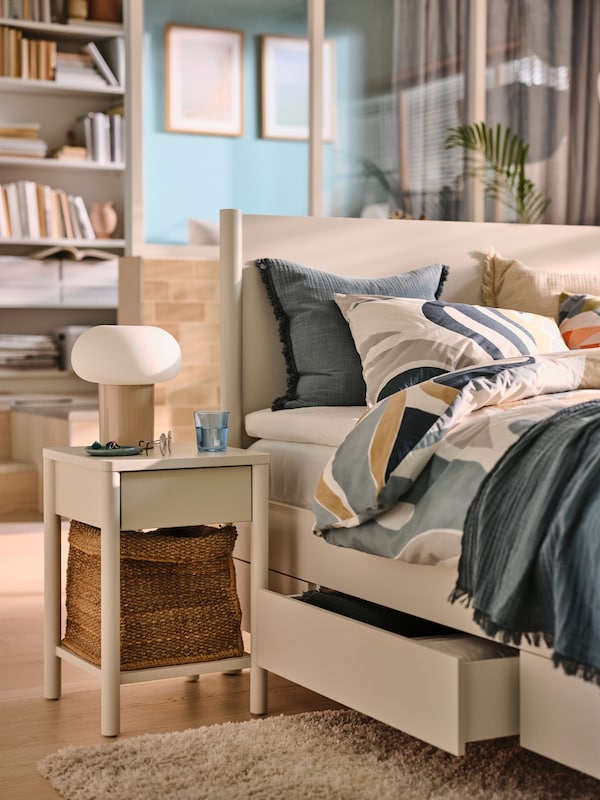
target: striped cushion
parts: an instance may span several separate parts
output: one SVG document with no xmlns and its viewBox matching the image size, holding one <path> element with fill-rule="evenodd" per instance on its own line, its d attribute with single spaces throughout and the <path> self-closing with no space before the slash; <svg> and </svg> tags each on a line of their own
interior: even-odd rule
<svg viewBox="0 0 600 800">
<path fill-rule="evenodd" d="M 397 391 L 437 375 L 501 359 L 568 350 L 553 319 L 534 314 L 479 306 L 414 299 L 335 294 L 334 298 L 347 321 L 361 360 L 367 391 L 367 404 L 371 405 Z"/>
<path fill-rule="evenodd" d="M 590 348 L 600 347 L 600 297 L 582 294 L 573 294 L 565 292 L 560 295 L 559 318 L 559 328 L 565 342 L 569 349 Z"/>
</svg>

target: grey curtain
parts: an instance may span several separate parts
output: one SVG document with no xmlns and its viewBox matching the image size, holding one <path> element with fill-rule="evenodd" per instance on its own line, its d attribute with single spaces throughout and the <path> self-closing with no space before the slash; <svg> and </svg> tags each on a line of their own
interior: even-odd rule
<svg viewBox="0 0 600 800">
<path fill-rule="evenodd" d="M 597 82 L 600 71 L 600 2 L 596 0 L 487 0 L 486 123 L 508 126 L 530 143 L 528 177 L 552 200 L 543 222 L 577 224 L 600 224 L 600 104 Z M 394 80 L 398 125 L 398 167 L 408 208 L 413 214 L 452 219 L 462 218 L 463 159 L 442 147 L 447 128 L 461 123 L 480 121 L 463 119 L 469 0 L 395 0 Z M 487 203 L 486 219 L 511 218 L 509 214 Z"/>
<path fill-rule="evenodd" d="M 460 214 L 460 198 L 454 188 L 462 167 L 459 157 L 443 152 L 443 143 L 447 128 L 460 123 L 464 92 L 464 59 L 466 47 L 466 13 L 469 0 L 395 0 L 393 69 L 392 84 L 396 106 L 395 112 L 398 123 L 397 140 L 398 144 L 397 159 L 399 181 L 403 191 L 403 210 L 415 217 L 423 215 L 434 218 L 458 218 Z"/>
</svg>

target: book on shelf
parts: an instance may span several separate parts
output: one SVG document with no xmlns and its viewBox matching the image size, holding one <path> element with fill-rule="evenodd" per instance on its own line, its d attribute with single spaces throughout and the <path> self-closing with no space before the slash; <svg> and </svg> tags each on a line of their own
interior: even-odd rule
<svg viewBox="0 0 600 800">
<path fill-rule="evenodd" d="M 104 78 L 109 85 L 114 86 L 119 86 L 119 81 L 97 46 L 95 42 L 91 41 L 84 45 L 85 51 L 90 55 L 97 70 Z"/>
<path fill-rule="evenodd" d="M 24 236 L 33 239 L 39 239 L 41 234 L 40 232 L 38 203 L 36 183 L 30 179 L 17 182 L 23 187 L 24 209 Z"/>
<path fill-rule="evenodd" d="M 48 145 L 44 140 L 36 138 L 29 138 L 18 136 L 14 137 L 10 136 L 0 136 L 0 156 L 21 157 L 43 158 L 47 155 Z"/>
<path fill-rule="evenodd" d="M 58 195 L 62 222 L 65 238 L 70 239 L 74 239 L 75 235 L 70 213 L 67 193 L 65 190 L 57 189 Z"/>
<path fill-rule="evenodd" d="M 73 195 L 62 189 L 54 189 L 47 185 L 28 180 L 20 180 L 0 186 L 0 238 L 5 239 L 81 239 L 91 241 L 97 239 L 85 202 L 81 196 Z"/>
<path fill-rule="evenodd" d="M 126 84 L 126 62 L 125 41 L 122 36 L 117 36 L 96 41 L 96 45 L 99 51 L 115 76 L 120 87 L 124 88 Z"/>
<path fill-rule="evenodd" d="M 60 160 L 75 160 L 77 161 L 86 160 L 88 156 L 87 149 L 85 146 L 71 145 L 65 145 L 55 150 L 51 155 L 52 158 Z"/>
<path fill-rule="evenodd" d="M 34 80 L 53 80 L 55 67 L 57 46 L 56 41 L 47 39 L 29 38 L 19 29 L 5 25 L 0 25 L 0 48 L 2 55 L 0 62 L 0 76 Z"/>
<path fill-rule="evenodd" d="M 36 139 L 39 137 L 40 127 L 40 123 L 34 122 L 30 123 L 0 122 L 0 137 L 24 139 Z"/>
<path fill-rule="evenodd" d="M 114 110 L 91 112 L 77 119 L 72 129 L 73 137 L 78 146 L 86 149 L 88 160 L 104 163 L 123 163 L 125 153 L 125 141 L 124 118 L 120 112 Z"/>
<path fill-rule="evenodd" d="M 111 160 L 116 163 L 120 163 L 124 162 L 125 154 L 125 123 L 122 114 L 109 114 L 110 131 Z"/>
<path fill-rule="evenodd" d="M 0 0 L 0 17 L 20 19 L 20 20 L 47 23 L 59 20 L 52 17 L 58 5 L 64 5 L 65 0 L 30 0 Z"/>
<path fill-rule="evenodd" d="M 36 184 L 39 222 L 40 234 L 40 238 L 44 239 L 52 236 L 52 225 L 51 214 L 52 210 L 51 199 L 51 189 L 48 185 Z"/>
<path fill-rule="evenodd" d="M 5 186 L 0 186 L 0 239 L 11 238 L 12 234 L 8 206 L 8 200 Z"/>
<path fill-rule="evenodd" d="M 16 239 L 22 238 L 21 225 L 21 216 L 19 206 L 19 200 L 16 182 L 9 182 L 5 187 L 7 198 L 8 211 L 10 220 L 11 238 Z"/>
<path fill-rule="evenodd" d="M 81 196 L 74 196 L 73 198 L 75 215 L 81 234 L 81 238 L 92 240 L 96 238 L 96 234 L 93 227 L 88 211 Z"/>
<path fill-rule="evenodd" d="M 68 193 L 67 196 L 68 211 L 73 231 L 73 238 L 77 239 L 81 239 L 85 238 L 82 231 L 79 221 L 79 218 L 75 207 L 74 196 Z"/>
<path fill-rule="evenodd" d="M 110 261 L 119 258 L 115 254 L 95 248 L 80 248 L 68 245 L 57 245 L 28 253 L 30 257 L 41 260 L 49 258 L 79 261 L 83 261 L 87 259 Z"/>
</svg>

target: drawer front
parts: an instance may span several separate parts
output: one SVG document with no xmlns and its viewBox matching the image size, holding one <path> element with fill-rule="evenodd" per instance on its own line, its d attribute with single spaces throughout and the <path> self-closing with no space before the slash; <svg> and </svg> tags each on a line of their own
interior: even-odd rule
<svg viewBox="0 0 600 800">
<path fill-rule="evenodd" d="M 520 658 L 521 698 L 521 746 L 599 779 L 600 775 L 600 690 L 593 682 L 586 682 L 578 677 L 565 675 L 562 668 L 555 668 L 550 658 L 523 651 Z"/>
<path fill-rule="evenodd" d="M 128 529 L 162 527 L 173 527 L 181 525 L 220 523 L 249 521 L 252 517 L 251 466 L 222 467 L 121 473 L 121 528 Z"/>
<path fill-rule="evenodd" d="M 258 596 L 259 626 L 253 642 L 260 666 L 297 683 L 457 755 L 464 754 L 465 742 L 473 739 L 518 733 L 518 658 L 502 658 L 476 662 L 467 662 L 455 656 L 420 645 L 418 639 L 406 638 L 263 589 Z M 477 721 L 482 715 L 485 721 L 481 724 Z"/>
</svg>

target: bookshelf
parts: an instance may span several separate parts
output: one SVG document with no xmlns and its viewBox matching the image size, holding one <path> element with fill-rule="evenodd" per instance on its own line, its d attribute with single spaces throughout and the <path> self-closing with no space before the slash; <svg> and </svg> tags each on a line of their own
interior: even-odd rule
<svg viewBox="0 0 600 800">
<path fill-rule="evenodd" d="M 1 17 L 5 3 L 0 0 L 0 185 L 5 199 L 0 205 L 0 215 L 7 216 L 6 186 L 16 186 L 31 202 L 18 207 L 19 224 L 0 220 L 0 336 L 52 334 L 59 327 L 113 323 L 117 321 L 118 291 L 118 259 L 125 251 L 127 177 L 124 114 L 126 91 L 124 66 L 126 41 L 124 25 L 89 21 L 61 23 Z M 51 370 L 14 371 L 0 368 L 0 396 L 9 386 L 11 393 L 25 386 L 27 391 L 60 391 L 81 385 L 72 375 Z M 88 216 L 94 204 L 112 202 L 117 214 L 117 226 L 110 238 L 99 238 L 77 215 L 83 206 Z M 75 262 L 60 255 L 35 263 L 41 252 L 62 247 L 98 251 L 109 258 Z M 115 148 L 113 118 L 119 116 L 119 146 Z M 98 148 L 97 136 L 100 130 L 108 129 L 103 147 Z M 52 213 L 74 215 L 59 225 Z M 2 146 L 4 138 L 17 139 L 16 149 Z M 100 56 L 115 80 L 93 61 Z M 61 202 L 43 199 L 49 195 L 61 195 Z M 14 49 L 15 42 L 20 42 L 17 55 Z"/>
<path fill-rule="evenodd" d="M 29 182 L 81 198 L 88 213 L 92 203 L 112 201 L 117 212 L 118 226 L 111 240 L 91 239 L 79 234 L 77 225 L 55 227 L 32 224 L 15 224 L 0 229 L 0 253 L 28 253 L 35 247 L 66 243 L 77 246 L 95 246 L 118 254 L 124 251 L 125 212 L 124 111 L 125 88 L 124 61 L 125 36 L 123 26 L 114 24 L 85 22 L 78 24 L 38 22 L 0 17 L 0 185 L 4 187 Z M 116 81 L 109 81 L 94 64 L 92 49 L 110 70 Z M 24 147 L 14 152 L 2 146 L 5 138 L 24 142 Z M 27 144 L 42 145 L 42 156 L 27 153 Z M 18 130 L 35 131 L 35 136 L 20 137 Z M 0 205 L 0 214 L 8 202 L 5 198 Z M 45 46 L 42 51 L 37 46 L 41 41 Z M 68 157 L 52 157 L 66 152 Z"/>
</svg>

